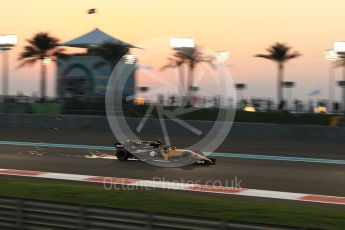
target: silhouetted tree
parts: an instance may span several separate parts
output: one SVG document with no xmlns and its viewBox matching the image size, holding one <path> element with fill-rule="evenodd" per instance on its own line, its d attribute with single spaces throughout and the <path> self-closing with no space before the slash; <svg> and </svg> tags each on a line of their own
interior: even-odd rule
<svg viewBox="0 0 345 230">
<path fill-rule="evenodd" d="M 180 59 L 176 59 L 175 57 L 172 57 L 168 58 L 169 62 L 160 69 L 163 70 L 164 70 L 168 68 L 177 68 L 179 73 L 179 93 L 182 94 L 183 94 L 185 86 L 185 83 L 184 72 L 182 68 L 182 66 L 184 63 L 184 61 Z M 180 95 L 178 96 L 183 96 L 181 95 Z"/>
<path fill-rule="evenodd" d="M 298 52 L 293 52 L 291 51 L 291 47 L 287 46 L 286 44 L 277 42 L 277 43 L 266 49 L 268 53 L 266 54 L 258 54 L 254 56 L 257 57 L 264 58 L 270 60 L 271 60 L 277 63 L 278 65 L 277 87 L 277 100 L 278 104 L 283 100 L 282 81 L 283 83 L 284 73 L 284 65 L 288 60 L 296 58 L 302 55 Z"/>
<path fill-rule="evenodd" d="M 213 68 L 214 66 L 214 62 L 213 64 L 214 57 L 210 55 L 204 55 L 199 47 L 195 47 L 191 48 L 177 48 L 175 53 L 172 55 L 174 56 L 169 58 L 169 63 L 166 65 L 162 67 L 162 70 L 166 68 L 173 68 L 178 67 L 180 72 L 180 80 L 184 82 L 183 72 L 181 68 L 185 63 L 189 68 L 189 75 L 187 81 L 187 88 L 188 96 L 191 96 L 192 87 L 194 82 L 194 70 L 196 66 L 200 63 L 204 62 L 209 63 Z M 187 102 L 190 104 L 190 101 Z"/>
<path fill-rule="evenodd" d="M 89 48 L 88 52 L 91 54 L 93 54 L 101 57 L 108 62 L 111 67 L 114 68 L 117 63 L 123 56 L 129 52 L 129 47 L 125 46 L 122 46 L 111 42 L 107 42 L 98 47 L 93 48 Z"/>
<path fill-rule="evenodd" d="M 36 62 L 40 62 L 41 66 L 40 92 L 41 96 L 41 100 L 45 101 L 46 97 L 46 60 L 56 61 L 59 57 L 63 58 L 68 55 L 62 53 L 63 49 L 58 46 L 59 42 L 58 38 L 52 36 L 48 33 L 41 32 L 36 34 L 35 34 L 33 38 L 26 40 L 29 44 L 24 47 L 24 51 L 20 53 L 18 60 L 22 61 L 19 67 L 22 67 L 28 65 L 32 65 L 36 63 Z"/>
</svg>

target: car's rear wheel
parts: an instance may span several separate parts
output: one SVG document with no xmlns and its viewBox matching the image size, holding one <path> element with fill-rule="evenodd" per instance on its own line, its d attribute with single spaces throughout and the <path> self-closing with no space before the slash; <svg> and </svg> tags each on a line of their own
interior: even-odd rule
<svg viewBox="0 0 345 230">
<path fill-rule="evenodd" d="M 117 159 L 121 161 L 125 161 L 128 160 L 128 159 L 130 155 L 127 151 L 123 150 L 118 150 L 116 153 L 116 155 Z"/>
</svg>

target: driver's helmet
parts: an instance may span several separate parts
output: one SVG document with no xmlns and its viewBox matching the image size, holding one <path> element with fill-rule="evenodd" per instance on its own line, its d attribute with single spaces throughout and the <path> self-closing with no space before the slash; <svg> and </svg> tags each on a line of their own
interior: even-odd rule
<svg viewBox="0 0 345 230">
<path fill-rule="evenodd" d="M 169 151 L 169 146 L 167 145 L 163 145 L 163 147 L 162 148 L 165 153 Z"/>
</svg>

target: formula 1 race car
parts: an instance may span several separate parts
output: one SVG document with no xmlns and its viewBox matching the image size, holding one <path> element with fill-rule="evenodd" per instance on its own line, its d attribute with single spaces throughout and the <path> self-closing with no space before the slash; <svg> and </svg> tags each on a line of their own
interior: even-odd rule
<svg viewBox="0 0 345 230">
<path fill-rule="evenodd" d="M 183 162 L 187 164 L 193 163 L 205 165 L 215 164 L 216 160 L 205 156 L 200 152 L 196 152 L 189 150 L 183 149 L 179 149 L 175 147 L 164 145 L 160 140 L 152 141 L 128 140 L 123 143 L 115 143 L 116 151 L 116 156 L 119 161 L 125 161 L 131 158 L 134 159 L 138 159 L 142 161 L 147 161 L 172 163 Z"/>
</svg>

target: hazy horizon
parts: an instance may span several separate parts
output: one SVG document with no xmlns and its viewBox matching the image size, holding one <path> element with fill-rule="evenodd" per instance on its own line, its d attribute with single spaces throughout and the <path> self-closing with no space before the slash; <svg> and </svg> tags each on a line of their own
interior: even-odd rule
<svg viewBox="0 0 345 230">
<path fill-rule="evenodd" d="M 276 42 L 284 42 L 304 55 L 287 63 L 285 75 L 285 80 L 296 82 L 297 86 L 293 91 L 293 98 L 308 99 L 307 94 L 319 88 L 322 92 L 320 98 L 328 99 L 328 78 L 329 64 L 324 57 L 324 50 L 332 48 L 334 41 L 345 40 L 345 28 L 341 25 L 342 11 L 345 6 L 345 2 L 340 0 L 330 2 L 306 0 L 277 1 L 272 0 L 252 1 L 247 0 L 241 1 L 215 0 L 195 1 L 169 0 L 165 1 L 151 0 L 108 1 L 104 0 L 94 1 L 71 1 L 63 0 L 55 2 L 45 1 L 3 0 L 1 10 L 1 34 L 18 34 L 19 43 L 10 53 L 10 93 L 15 94 L 20 91 L 29 96 L 34 91 L 38 92 L 39 66 L 17 69 L 18 63 L 17 58 L 25 43 L 25 39 L 31 38 L 37 32 L 49 32 L 63 41 L 72 39 L 92 30 L 97 27 L 117 38 L 135 45 L 152 38 L 163 36 L 186 36 L 193 37 L 200 44 L 216 51 L 230 51 L 231 72 L 235 82 L 248 83 L 248 89 L 244 92 L 245 97 L 275 98 L 276 92 L 276 65 L 270 61 L 252 57 L 258 53 L 264 53 L 266 48 Z M 48 94 L 52 96 L 55 92 L 55 66 L 50 63 Z M 87 15 L 86 11 L 90 8 L 96 8 L 98 12 L 94 15 Z M 336 81 L 341 79 L 341 70 L 336 68 Z M 336 98 L 339 99 L 340 91 L 337 86 Z M 0 62 L 2 69 L 2 56 Z"/>
</svg>

